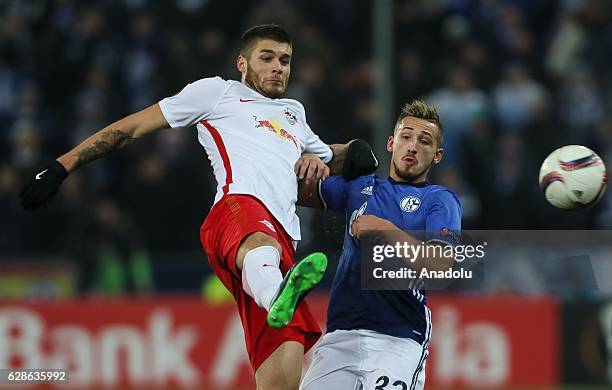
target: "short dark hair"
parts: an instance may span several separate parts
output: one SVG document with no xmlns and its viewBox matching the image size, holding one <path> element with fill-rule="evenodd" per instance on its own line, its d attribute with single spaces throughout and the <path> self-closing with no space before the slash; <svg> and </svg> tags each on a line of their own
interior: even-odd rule
<svg viewBox="0 0 612 390">
<path fill-rule="evenodd" d="M 244 32 L 241 39 L 240 50 L 240 54 L 245 57 L 249 57 L 255 43 L 261 39 L 270 39 L 282 43 L 287 43 L 292 46 L 292 40 L 288 32 L 281 26 L 274 24 L 265 24 L 263 25 L 258 25 L 250 28 Z"/>
<path fill-rule="evenodd" d="M 438 127 L 439 131 L 439 135 L 438 144 L 441 145 L 443 141 L 443 127 L 440 120 L 439 115 L 434 107 L 424 102 L 424 101 L 415 99 L 407 103 L 403 106 L 400 114 L 396 122 L 396 124 L 401 122 L 404 118 L 408 117 L 408 116 L 426 120 L 434 124 Z"/>
</svg>

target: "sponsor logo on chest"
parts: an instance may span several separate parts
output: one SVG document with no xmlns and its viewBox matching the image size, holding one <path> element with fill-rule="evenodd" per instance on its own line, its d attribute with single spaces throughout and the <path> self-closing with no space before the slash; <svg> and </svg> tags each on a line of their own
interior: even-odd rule
<svg viewBox="0 0 612 390">
<path fill-rule="evenodd" d="M 299 149 L 298 142 L 295 136 L 294 136 L 282 127 L 276 120 L 272 119 L 260 119 L 256 116 L 254 116 L 255 122 L 255 128 L 259 128 L 266 129 L 274 134 L 278 137 L 285 140 L 289 141 L 293 143 L 295 147 Z"/>
</svg>

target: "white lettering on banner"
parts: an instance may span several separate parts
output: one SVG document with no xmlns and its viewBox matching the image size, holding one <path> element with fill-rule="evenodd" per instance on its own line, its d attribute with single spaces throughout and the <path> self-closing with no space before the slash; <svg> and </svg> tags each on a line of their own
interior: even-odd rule
<svg viewBox="0 0 612 390">
<path fill-rule="evenodd" d="M 182 326 L 172 333 L 172 321 L 170 313 L 158 310 L 153 313 L 149 322 L 149 329 L 153 351 L 153 357 L 154 361 L 153 370 L 157 375 L 158 381 L 162 382 L 172 377 L 180 383 L 189 384 L 194 384 L 198 382 L 199 372 L 197 368 L 189 358 L 189 350 L 196 345 L 198 337 L 197 331 L 194 327 Z"/>
<path fill-rule="evenodd" d="M 100 349 L 100 372 L 101 380 L 104 385 L 111 385 L 117 383 L 120 376 L 120 365 L 118 364 L 120 360 L 121 352 L 125 352 L 127 375 L 130 383 L 141 385 L 146 378 L 144 345 L 144 341 L 139 330 L 131 326 L 113 326 L 104 329 L 100 333 L 99 347 Z"/>
<path fill-rule="evenodd" d="M 48 357 L 47 361 L 50 367 L 57 368 L 70 368 L 70 384 L 77 386 L 85 386 L 91 383 L 98 368 L 94 366 L 95 342 L 84 327 L 67 325 L 60 327 L 54 329 L 51 334 L 52 350 L 56 352 Z"/>
<path fill-rule="evenodd" d="M 56 368 L 46 366 L 40 353 L 41 343 L 42 345 L 43 321 L 36 313 L 15 308 L 11 308 L 0 311 L 0 347 L 0 367 L 4 368 L 11 367 L 11 359 L 18 359 L 22 367 L 33 368 Z"/>
<path fill-rule="evenodd" d="M 495 325 L 479 322 L 465 327 L 463 336 L 468 348 L 464 356 L 463 367 L 465 378 L 478 378 L 478 383 L 483 383 L 486 385 L 495 385 L 503 383 L 510 378 L 510 353 L 511 355 L 509 339 L 506 336 L 504 330 Z"/>
<path fill-rule="evenodd" d="M 221 387 L 233 384 L 242 366 L 246 364 L 250 370 L 249 360 L 245 345 L 243 327 L 239 315 L 236 314 L 231 317 L 227 323 L 225 332 L 214 361 L 211 371 L 212 380 L 215 385 Z"/>
<path fill-rule="evenodd" d="M 172 328 L 172 314 L 164 310 L 154 310 L 147 320 L 146 329 L 127 325 L 114 325 L 103 327 L 98 337 L 79 325 L 65 325 L 49 328 L 41 317 L 31 310 L 19 308 L 6 308 L 0 311 L 0 367 L 11 367 L 15 365 L 14 359 L 20 359 L 19 367 L 38 368 L 69 368 L 71 385 L 88 385 L 99 382 L 105 385 L 117 385 L 120 381 L 122 357 L 126 357 L 125 364 L 129 381 L 134 384 L 150 383 L 155 379 L 157 384 L 172 380 L 183 386 L 195 386 L 199 381 L 199 371 L 189 357 L 190 350 L 195 346 L 198 340 L 197 329 L 193 326 L 183 325 Z M 50 349 L 43 348 L 43 340 L 50 340 Z M 153 371 L 157 378 L 151 378 L 148 374 Z"/>
<path fill-rule="evenodd" d="M 487 322 L 473 322 L 463 325 L 459 324 L 457 311 L 453 308 L 448 306 L 437 307 L 434 322 L 434 330 L 432 340 L 436 352 L 433 356 L 435 361 L 431 367 L 436 371 L 435 375 L 442 384 L 450 384 L 458 380 L 466 384 L 476 386 L 492 386 L 504 384 L 510 379 L 511 365 L 511 350 L 508 336 L 503 328 L 493 323 Z"/>
</svg>

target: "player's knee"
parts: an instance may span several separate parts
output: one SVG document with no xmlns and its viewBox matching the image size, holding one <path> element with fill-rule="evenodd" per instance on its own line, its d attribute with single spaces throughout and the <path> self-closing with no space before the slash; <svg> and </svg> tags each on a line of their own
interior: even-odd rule
<svg viewBox="0 0 612 390">
<path fill-rule="evenodd" d="M 275 238 L 263 232 L 254 232 L 245 238 L 241 244 L 238 250 L 236 258 L 236 269 L 241 270 L 243 266 L 244 258 L 248 252 L 256 248 L 264 246 L 271 246 L 277 249 L 282 256 L 282 247 Z"/>
</svg>

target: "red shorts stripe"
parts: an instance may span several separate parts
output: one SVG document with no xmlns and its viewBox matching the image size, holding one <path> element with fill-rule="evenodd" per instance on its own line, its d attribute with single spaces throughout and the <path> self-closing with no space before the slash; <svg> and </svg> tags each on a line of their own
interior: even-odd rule
<svg viewBox="0 0 612 390">
<path fill-rule="evenodd" d="M 297 341 L 304 345 L 305 352 L 309 350 L 321 335 L 320 329 L 306 302 L 300 302 L 292 321 L 287 327 L 277 330 L 268 326 L 266 320 L 267 314 L 266 310 L 258 306 L 254 301 L 242 288 L 241 272 L 236 269 L 235 260 L 239 246 L 248 235 L 260 231 L 274 237 L 282 247 L 280 266 L 281 271 L 284 275 L 295 262 L 293 243 L 290 237 L 259 200 L 249 195 L 230 194 L 225 196 L 213 207 L 201 228 L 201 239 L 211 267 L 222 282 L 235 298 L 244 329 L 246 345 L 251 364 L 255 371 L 284 341 Z"/>
<path fill-rule="evenodd" d="M 233 182 L 232 174 L 232 170 L 228 154 L 223 141 L 217 129 L 205 120 L 199 122 L 206 127 L 210 133 L 221 156 L 223 163 L 224 168 L 226 172 L 226 180 L 225 184 L 222 188 L 224 195 L 228 193 L 229 189 L 229 185 Z"/>
</svg>

